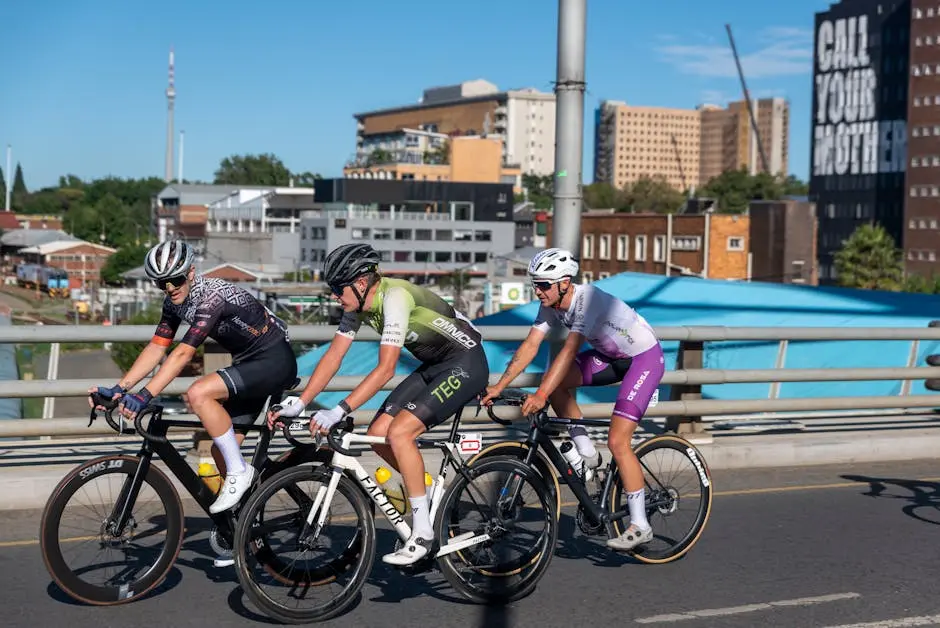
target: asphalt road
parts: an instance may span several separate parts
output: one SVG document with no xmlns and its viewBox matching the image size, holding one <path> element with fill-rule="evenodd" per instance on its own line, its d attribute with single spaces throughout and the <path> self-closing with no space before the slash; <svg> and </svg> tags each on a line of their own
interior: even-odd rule
<svg viewBox="0 0 940 628">
<path fill-rule="evenodd" d="M 940 625 L 940 563 L 936 559 L 940 536 L 940 460 L 777 469 L 716 471 L 713 513 L 702 539 L 684 559 L 661 567 L 633 564 L 573 530 L 572 508 L 566 508 L 560 543 L 548 573 L 531 596 L 506 608 L 484 608 L 459 601 L 439 573 L 408 577 L 377 563 L 358 603 L 349 613 L 323 625 L 358 626 L 429 625 L 439 627 L 649 626 L 728 627 L 849 627 L 885 628 Z M 238 586 L 232 569 L 213 569 L 205 531 L 189 537 L 169 580 L 151 597 L 122 607 L 94 608 L 74 604 L 52 585 L 40 558 L 36 537 L 39 512 L 23 511 L 0 514 L 0 602 L 6 627 L 54 625 L 66 620 L 71 628 L 142 625 L 193 626 L 249 626 L 271 623 L 253 608 Z M 379 553 L 391 547 L 388 533 L 380 536 Z M 194 516 L 186 522 L 190 529 L 198 528 L 204 519 Z"/>
</svg>

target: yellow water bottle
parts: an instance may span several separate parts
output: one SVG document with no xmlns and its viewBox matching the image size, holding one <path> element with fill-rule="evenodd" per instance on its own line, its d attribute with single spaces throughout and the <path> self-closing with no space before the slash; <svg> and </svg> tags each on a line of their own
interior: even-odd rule
<svg viewBox="0 0 940 628">
<path fill-rule="evenodd" d="M 200 462 L 198 466 L 198 474 L 204 482 L 212 491 L 212 492 L 217 494 L 221 486 L 222 482 L 219 471 L 213 463 L 205 462 Z"/>
<path fill-rule="evenodd" d="M 387 485 L 392 476 L 391 470 L 381 466 L 376 469 L 375 477 L 379 486 L 384 492 L 389 501 L 401 514 L 405 513 L 405 506 L 404 491 L 400 484 L 398 489 Z"/>
</svg>

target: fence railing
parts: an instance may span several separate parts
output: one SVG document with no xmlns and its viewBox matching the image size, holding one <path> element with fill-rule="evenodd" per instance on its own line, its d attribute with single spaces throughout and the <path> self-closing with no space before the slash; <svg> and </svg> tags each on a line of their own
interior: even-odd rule
<svg viewBox="0 0 940 628">
<path fill-rule="evenodd" d="M 661 383 L 671 386 L 670 398 L 659 402 L 646 413 L 649 418 L 665 417 L 666 430 L 682 433 L 703 432 L 702 416 L 762 413 L 850 410 L 940 408 L 940 397 L 933 395 L 912 395 L 910 382 L 925 379 L 928 390 L 940 389 L 940 358 L 931 357 L 929 366 L 916 366 L 920 341 L 940 341 L 940 320 L 925 328 L 781 327 L 732 327 L 708 326 L 656 327 L 657 334 L 662 341 L 680 341 L 675 368 L 666 372 Z M 789 341 L 847 341 L 852 340 L 912 341 L 906 367 L 840 368 L 783 368 Z M 0 343 L 89 342 L 147 342 L 152 336 L 153 326 L 41 326 L 0 326 Z M 704 344 L 728 341 L 765 341 L 778 343 L 776 369 L 703 369 Z M 852 381 L 875 381 L 880 380 L 903 381 L 900 395 L 822 397 L 779 399 L 779 384 L 787 382 Z M 73 419 L 16 420 L 0 421 L 0 437 L 64 436 L 109 433 L 102 421 L 89 428 L 87 418 Z M 90 386 L 102 384 L 97 379 L 0 381 L 0 398 L 71 397 L 84 395 Z M 701 386 L 733 383 L 771 383 L 769 398 L 723 400 L 719 399 L 701 399 Z M 335 332 L 334 327 L 305 325 L 290 328 L 290 337 L 293 342 L 328 343 Z M 487 341 L 520 343 L 528 332 L 528 326 L 487 326 L 479 328 Z M 361 381 L 361 377 L 338 376 L 327 386 L 326 391 L 349 391 Z M 610 415 L 611 403 L 587 403 L 581 405 L 585 417 L 605 417 Z M 163 393 L 182 394 L 194 382 L 195 378 L 177 378 Z M 539 385 L 541 374 L 520 374 L 513 386 L 532 387 Z M 379 341 L 378 333 L 364 328 L 355 341 Z M 395 376 L 382 390 L 391 390 L 404 376 Z M 357 419 L 369 419 L 373 411 L 357 411 Z M 518 411 L 506 408 L 506 418 L 519 418 Z M 464 421 L 485 421 L 484 417 L 475 418 L 470 411 Z M 490 381 L 495 383 L 501 373 L 493 372 Z"/>
</svg>

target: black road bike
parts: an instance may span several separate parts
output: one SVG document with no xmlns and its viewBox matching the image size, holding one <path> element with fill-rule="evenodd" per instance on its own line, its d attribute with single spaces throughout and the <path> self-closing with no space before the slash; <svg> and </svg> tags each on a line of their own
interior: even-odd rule
<svg viewBox="0 0 940 628">
<path fill-rule="evenodd" d="M 639 443 L 634 449 L 644 473 L 646 515 L 655 532 L 653 540 L 630 551 L 631 556 L 642 563 L 657 564 L 674 561 L 688 552 L 701 536 L 710 514 L 713 490 L 711 475 L 703 455 L 690 443 L 674 434 L 658 434 Z M 550 417 L 544 409 L 528 417 L 528 433 L 524 439 L 499 442 L 483 449 L 468 461 L 468 465 L 479 464 L 494 456 L 519 458 L 535 469 L 551 490 L 556 512 L 560 515 L 562 504 L 561 479 L 570 489 L 576 499 L 577 509 L 576 522 L 581 531 L 588 536 L 616 538 L 629 526 L 623 523 L 629 516 L 624 488 L 614 460 L 584 476 L 570 465 L 552 439 L 560 437 L 560 429 L 576 424 L 588 427 L 609 427 L 611 419 L 575 419 Z M 522 406 L 528 393 L 520 389 L 507 388 L 487 409 L 490 419 L 502 425 L 512 427 L 512 422 L 499 418 L 494 411 L 494 405 Z M 686 523 L 682 515 L 687 512 Z"/>
<path fill-rule="evenodd" d="M 167 419 L 163 417 L 163 407 L 157 404 L 150 405 L 137 415 L 132 425 L 112 415 L 118 403 L 93 393 L 93 402 L 107 409 L 104 413 L 107 424 L 120 434 L 139 434 L 144 440 L 137 455 L 105 455 L 85 462 L 68 473 L 53 490 L 43 512 L 40 525 L 40 546 L 45 565 L 58 587 L 75 600 L 94 605 L 116 605 L 139 599 L 159 585 L 170 571 L 180 551 L 184 534 L 184 512 L 179 492 L 169 477 L 153 460 L 155 454 L 214 524 L 209 540 L 214 551 L 230 550 L 239 509 L 259 483 L 282 470 L 303 463 L 328 461 L 328 457 L 314 446 L 297 440 L 291 435 L 292 426 L 284 425 L 283 432 L 294 447 L 274 460 L 267 455 L 271 434 L 264 419 L 245 428 L 260 433 L 250 464 L 257 469 L 256 481 L 236 507 L 218 514 L 208 513 L 217 496 L 167 438 L 169 428 L 201 429 L 199 420 Z M 70 559 L 81 550 L 92 550 L 92 564 L 76 565 Z M 261 546 L 254 546 L 259 561 L 274 560 Z M 99 416 L 92 408 L 88 426 Z M 282 391 L 268 399 L 280 402 Z M 150 419 L 144 428 L 143 421 L 148 415 Z"/>
</svg>

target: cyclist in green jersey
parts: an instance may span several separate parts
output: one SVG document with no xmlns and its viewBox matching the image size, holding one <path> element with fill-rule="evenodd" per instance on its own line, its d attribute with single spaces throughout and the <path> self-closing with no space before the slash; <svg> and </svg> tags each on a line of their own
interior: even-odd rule
<svg viewBox="0 0 940 628">
<path fill-rule="evenodd" d="M 407 348 L 422 364 L 390 393 L 372 421 L 368 431 L 369 435 L 387 437 L 389 445 L 373 445 L 374 451 L 401 474 L 412 506 L 412 536 L 398 551 L 385 555 L 382 561 L 394 565 L 410 565 L 427 556 L 435 545 L 426 492 L 424 462 L 415 440 L 423 433 L 452 416 L 458 408 L 475 400 L 488 384 L 489 370 L 480 333 L 467 318 L 430 290 L 403 280 L 382 277 L 378 269 L 380 255 L 369 244 L 347 244 L 334 249 L 324 260 L 323 275 L 344 312 L 335 335 L 300 396 L 284 399 L 280 412 L 269 415 L 269 422 L 279 416 L 296 417 L 325 387 L 336 374 L 362 322 L 381 334 L 378 365 L 335 408 L 317 411 L 311 422 L 311 431 L 327 430 L 370 399 L 393 377 L 402 348 Z"/>
</svg>

